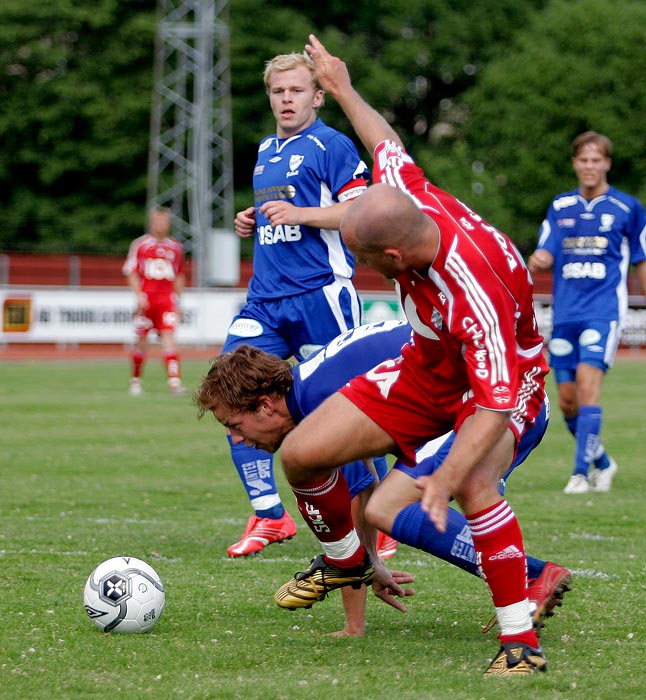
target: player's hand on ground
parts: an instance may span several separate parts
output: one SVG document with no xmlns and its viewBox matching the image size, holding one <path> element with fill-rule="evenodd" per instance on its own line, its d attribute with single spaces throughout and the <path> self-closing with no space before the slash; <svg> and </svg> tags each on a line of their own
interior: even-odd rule
<svg viewBox="0 0 646 700">
<path fill-rule="evenodd" d="M 436 472 L 434 475 L 419 477 L 416 481 L 416 487 L 423 491 L 421 502 L 422 510 L 428 514 L 431 521 L 440 532 L 445 532 L 447 523 L 449 503 L 452 497 L 452 489 L 447 488 Z"/>
<path fill-rule="evenodd" d="M 302 223 L 299 217 L 299 208 L 283 200 L 267 201 L 260 207 L 260 211 L 270 222 L 273 227 L 280 225 L 294 225 Z"/>
<path fill-rule="evenodd" d="M 403 584 L 411 583 L 415 580 L 413 576 L 406 572 L 396 571 L 389 571 L 382 563 L 374 565 L 375 573 L 372 586 L 374 594 L 388 604 L 402 612 L 406 612 L 406 607 L 396 598 L 403 598 L 409 596 L 414 595 L 415 590 L 403 587 Z"/>
<path fill-rule="evenodd" d="M 237 213 L 234 220 L 234 230 L 239 237 L 245 238 L 255 235 L 256 227 L 256 213 L 254 207 L 249 207 Z"/>
<path fill-rule="evenodd" d="M 339 58 L 331 55 L 315 35 L 310 34 L 309 39 L 310 43 L 305 45 L 305 49 L 315 64 L 318 81 L 322 88 L 327 92 L 334 97 L 345 87 L 348 87 L 351 83 L 349 73 L 346 64 Z"/>
</svg>

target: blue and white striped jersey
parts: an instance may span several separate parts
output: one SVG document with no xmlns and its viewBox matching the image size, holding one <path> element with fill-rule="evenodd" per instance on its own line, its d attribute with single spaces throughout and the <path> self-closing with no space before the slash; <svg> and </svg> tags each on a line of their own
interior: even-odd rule
<svg viewBox="0 0 646 700">
<path fill-rule="evenodd" d="M 553 199 L 540 230 L 538 248 L 547 250 L 554 256 L 553 305 L 553 323 L 579 322 L 591 319 L 623 322 L 627 306 L 627 277 L 630 263 L 636 264 L 646 259 L 646 217 L 641 203 L 635 198 L 611 186 L 605 194 L 588 201 L 576 190 L 560 194 Z"/>
<path fill-rule="evenodd" d="M 268 219 L 258 211 L 263 202 L 283 199 L 298 207 L 323 207 L 353 198 L 365 190 L 369 176 L 369 170 L 350 139 L 317 119 L 312 125 L 287 139 L 278 139 L 274 133 L 260 142 L 253 180 L 256 214 L 256 236 L 254 244 L 254 274 L 249 284 L 248 301 L 263 301 L 279 299 L 321 288 L 333 282 L 336 277 L 353 278 L 355 261 L 343 242 L 339 231 L 322 229 L 304 225 L 279 225 L 273 228 Z"/>
</svg>

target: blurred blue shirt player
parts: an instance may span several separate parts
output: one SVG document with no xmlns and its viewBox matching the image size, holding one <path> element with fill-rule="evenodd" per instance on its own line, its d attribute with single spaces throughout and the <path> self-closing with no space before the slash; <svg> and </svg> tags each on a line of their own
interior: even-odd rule
<svg viewBox="0 0 646 700">
<path fill-rule="evenodd" d="M 553 329 L 548 348 L 550 364 L 555 373 L 561 408 L 568 428 L 576 440 L 573 472 L 564 490 L 568 494 L 609 491 L 618 466 L 606 452 L 600 440 L 602 423 L 601 388 L 604 375 L 613 364 L 625 320 L 628 298 L 627 275 L 631 264 L 635 265 L 643 291 L 646 291 L 646 217 L 641 203 L 635 198 L 609 185 L 606 177 L 611 166 L 612 144 L 606 136 L 590 131 L 575 137 L 572 146 L 572 164 L 578 180 L 578 189 L 560 194 L 553 199 L 541 227 L 537 249 L 529 258 L 528 265 L 531 272 L 553 268 Z"/>
</svg>

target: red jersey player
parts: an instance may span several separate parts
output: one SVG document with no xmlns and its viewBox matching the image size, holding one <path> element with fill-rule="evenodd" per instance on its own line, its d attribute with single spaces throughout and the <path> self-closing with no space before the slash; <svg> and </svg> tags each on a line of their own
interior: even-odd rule
<svg viewBox="0 0 646 700">
<path fill-rule="evenodd" d="M 499 482 L 511 465 L 520 436 L 530 427 L 545 398 L 544 378 L 548 370 L 533 310 L 531 277 L 511 240 L 447 193 L 433 187 L 406 152 L 394 129 L 353 90 L 345 65 L 312 36 L 306 49 L 315 63 L 321 86 L 340 104 L 366 148 L 375 154 L 374 184 L 350 206 L 340 222 L 343 239 L 358 259 L 396 281 L 403 309 L 415 333 L 399 358 L 389 359 L 347 385 L 307 416 L 285 439 L 280 450 L 283 466 L 302 514 L 323 546 L 324 555 L 315 559 L 309 570 L 296 575 L 274 595 L 281 607 L 304 607 L 324 598 L 329 589 L 374 581 L 401 596 L 395 581 L 386 577 L 380 567 L 373 568 L 350 519 L 343 517 L 348 488 L 334 466 L 388 451 L 413 464 L 415 448 L 452 428 L 457 436 L 442 464 L 432 475 L 418 477 L 415 498 L 440 532 L 446 528 L 448 504 L 453 496 L 465 515 L 471 531 L 479 569 L 491 592 L 500 628 L 500 649 L 485 673 L 489 675 L 514 675 L 545 671 L 545 659 L 532 626 L 527 590 L 527 563 L 520 524 L 506 500 L 498 491 Z M 387 478 L 376 492 L 390 489 Z"/>
<path fill-rule="evenodd" d="M 136 307 L 134 318 L 136 341 L 131 356 L 132 364 L 131 395 L 142 394 L 141 378 L 147 350 L 147 338 L 150 331 L 155 330 L 162 344 L 163 359 L 168 378 L 170 392 L 182 394 L 185 390 L 181 383 L 180 362 L 175 340 L 176 327 L 179 321 L 178 298 L 185 285 L 183 248 L 180 243 L 169 235 L 172 219 L 170 210 L 162 208 L 152 210 L 149 216 L 149 232 L 133 241 L 122 269 L 136 298 Z"/>
</svg>

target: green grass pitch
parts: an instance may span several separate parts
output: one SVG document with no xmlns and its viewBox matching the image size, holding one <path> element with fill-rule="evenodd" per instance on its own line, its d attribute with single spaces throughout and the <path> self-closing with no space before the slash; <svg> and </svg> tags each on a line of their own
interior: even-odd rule
<svg viewBox="0 0 646 700">
<path fill-rule="evenodd" d="M 643 693 L 645 581 L 644 506 L 646 475 L 644 464 L 646 362 L 623 360 L 609 373 L 604 386 L 604 442 L 621 467 L 611 493 L 568 497 L 561 492 L 570 472 L 573 444 L 554 404 L 552 424 L 542 445 L 509 480 L 507 496 L 520 519 L 529 553 L 567 565 L 574 573 L 573 588 L 541 637 L 549 672 L 519 679 L 484 679 L 481 675 L 498 646 L 494 630 L 485 636 L 480 631 L 494 610 L 483 582 L 404 545 L 389 566 L 414 573 L 416 594 L 403 615 L 370 595 L 365 638 L 332 638 L 325 635 L 342 627 L 341 596 L 334 594 L 308 611 L 284 612 L 271 601 L 274 590 L 319 553 L 316 540 L 298 517 L 298 537 L 250 559 L 228 560 L 225 548 L 240 536 L 250 509 L 229 459 L 224 432 L 209 415 L 199 422 L 190 397 L 167 394 L 160 364 L 152 361 L 146 369 L 144 397 L 133 398 L 127 395 L 127 360 L 120 362 L 20 362 L 0 364 L 0 696 L 9 700 L 170 699 L 319 700 L 323 698 L 462 700 L 498 698 L 513 691 L 521 698 L 583 700 L 636 698 Z M 81 601 L 86 576 L 103 560 L 123 553 L 146 560 L 160 572 L 167 589 L 166 612 L 153 630 L 145 635 L 102 635 L 88 620 Z M 185 383 L 195 389 L 208 364 L 185 362 Z M 281 480 L 283 498 L 296 517 L 292 495 Z"/>
</svg>

